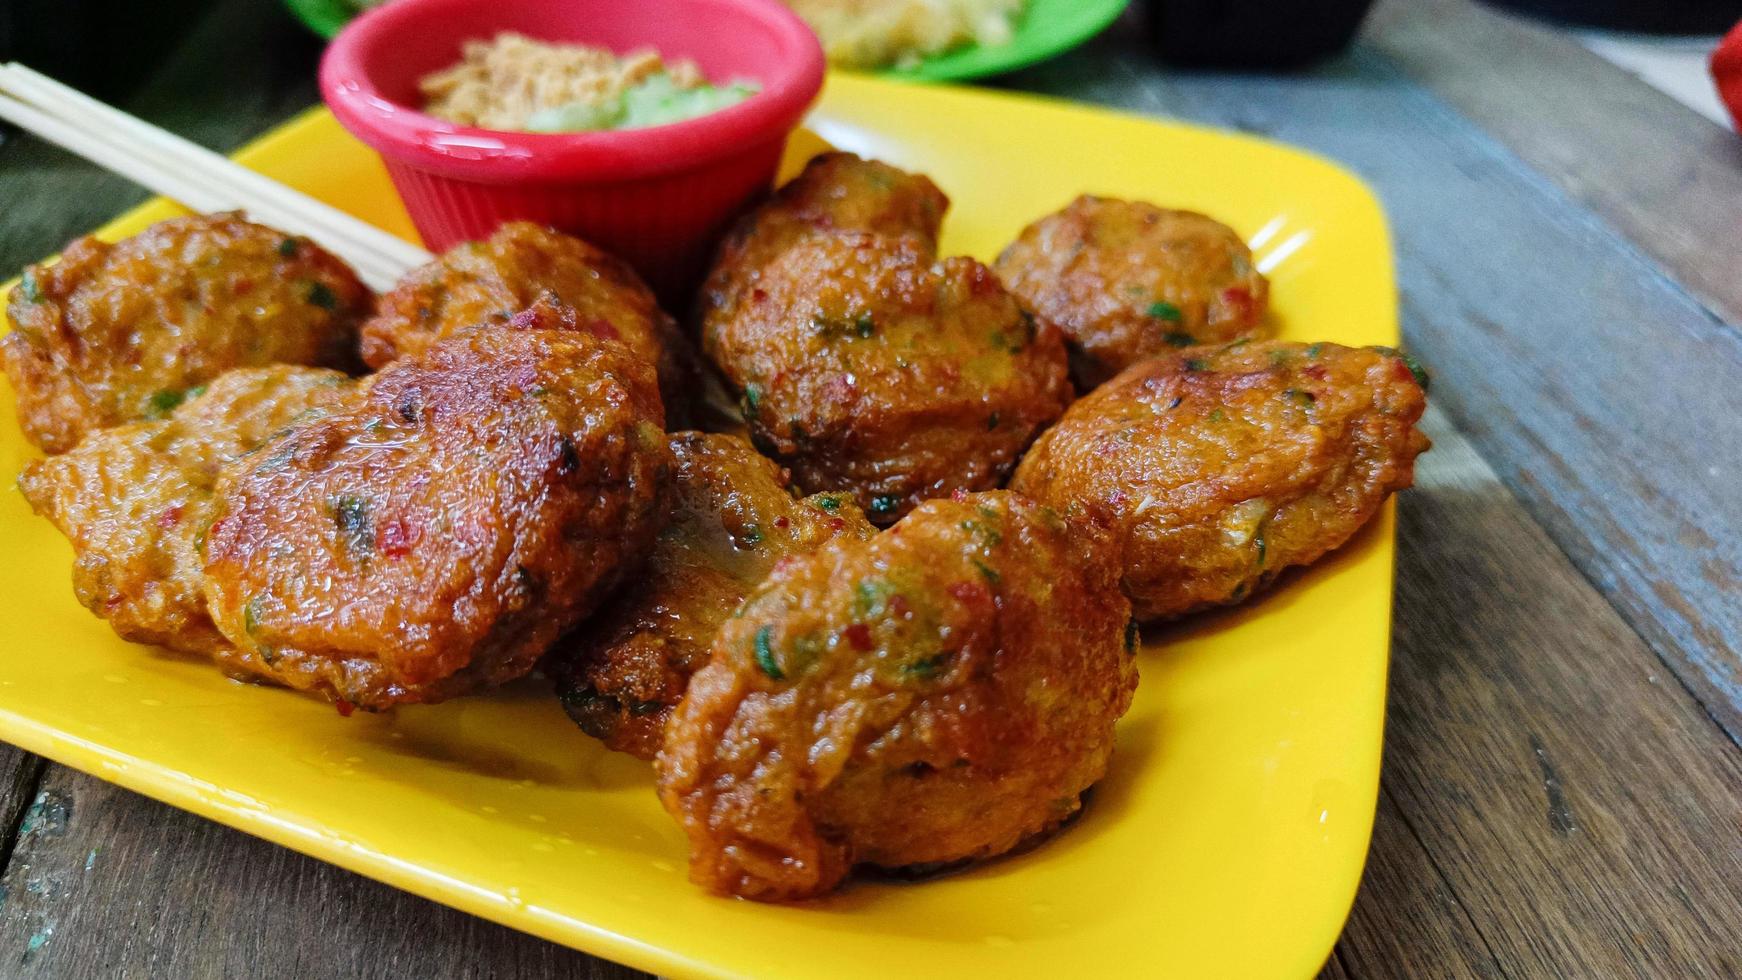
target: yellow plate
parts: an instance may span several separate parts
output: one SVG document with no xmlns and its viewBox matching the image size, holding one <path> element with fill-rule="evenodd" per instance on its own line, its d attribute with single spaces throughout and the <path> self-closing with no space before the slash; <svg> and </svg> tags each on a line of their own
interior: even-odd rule
<svg viewBox="0 0 1742 980">
<path fill-rule="evenodd" d="M 12 491 L 0 493 L 0 629 L 0 738 L 191 811 L 466 911 L 648 970 L 680 975 L 881 977 L 895 975 L 1282 977 L 1310 975 L 1328 955 L 1357 887 L 1375 806 L 1380 757 L 1392 571 L 1391 510 L 1341 553 L 1247 611 L 1208 617 L 1149 642 L 1136 705 L 1121 726 L 1113 769 L 1076 825 L 1037 851 L 927 883 L 857 882 L 833 899 L 797 908 L 709 898 L 686 882 L 684 840 L 654 799 L 648 767 L 585 738 L 538 685 L 382 717 L 339 717 L 329 705 L 288 692 L 228 682 L 209 666 L 122 642 L 71 597 L 68 544 Z M 822 140 L 928 173 L 954 197 L 943 246 L 989 259 L 1026 222 L 1089 190 L 1208 211 L 1249 235 L 1270 277 L 1283 336 L 1357 344 L 1396 343 L 1395 298 L 1387 233 L 1377 201 L 1354 176 L 1307 154 L 1260 140 L 1023 98 L 834 76 L 811 125 Z M 411 230 L 377 159 L 317 110 L 240 153 L 241 161 L 400 234 Z M 100 233 L 122 237 L 175 212 L 159 201 L 121 217 Z M 0 473 L 15 474 L 30 454 L 14 424 L 0 425 Z M 795 141 L 789 165 L 820 144 L 809 135 Z"/>
</svg>

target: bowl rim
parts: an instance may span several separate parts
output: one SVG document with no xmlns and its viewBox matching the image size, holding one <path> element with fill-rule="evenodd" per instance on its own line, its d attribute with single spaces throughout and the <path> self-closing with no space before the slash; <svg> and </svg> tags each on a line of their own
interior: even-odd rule
<svg viewBox="0 0 1742 980">
<path fill-rule="evenodd" d="M 696 9 L 695 16 L 736 24 L 752 21 L 771 31 L 776 40 L 761 92 L 741 102 L 698 117 L 646 128 L 575 133 L 537 133 L 481 129 L 444 121 L 386 97 L 377 86 L 367 52 L 380 49 L 384 39 L 403 31 L 442 32 L 445 11 L 475 5 L 476 0 L 396 0 L 368 11 L 345 27 L 327 48 L 319 67 L 319 85 L 323 99 L 345 129 L 390 160 L 446 177 L 489 184 L 532 182 L 566 183 L 628 181 L 695 169 L 784 137 L 795 128 L 821 91 L 826 65 L 820 42 L 806 23 L 778 0 L 675 0 Z M 507 0 L 534 6 L 563 0 Z"/>
</svg>

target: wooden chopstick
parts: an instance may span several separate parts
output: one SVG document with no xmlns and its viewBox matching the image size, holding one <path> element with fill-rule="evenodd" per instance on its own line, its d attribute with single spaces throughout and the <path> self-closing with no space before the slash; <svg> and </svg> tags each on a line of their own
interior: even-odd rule
<svg viewBox="0 0 1742 980">
<path fill-rule="evenodd" d="M 141 185 L 199 211 L 244 210 L 257 219 L 291 233 L 307 235 L 354 266 L 362 279 L 378 291 L 389 288 L 405 271 L 430 259 L 428 252 L 200 146 L 129 115 L 16 63 L 0 64 L 0 116 Z"/>
</svg>

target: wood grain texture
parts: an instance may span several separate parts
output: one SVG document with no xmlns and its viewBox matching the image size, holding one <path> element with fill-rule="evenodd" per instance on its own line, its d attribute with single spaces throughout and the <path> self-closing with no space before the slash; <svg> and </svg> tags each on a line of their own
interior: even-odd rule
<svg viewBox="0 0 1742 980">
<path fill-rule="evenodd" d="M 1595 212 L 1733 324 L 1742 323 L 1742 280 L 1735 257 L 1736 236 L 1742 227 L 1742 139 L 1583 47 L 1563 32 L 1465 0 L 1387 0 L 1376 7 L 1365 34 L 1371 46 L 1516 154 L 1522 161 Z"/>
<path fill-rule="evenodd" d="M 1587 584 L 1470 446 L 1434 411 L 1426 426 L 1437 444 L 1420 466 L 1418 488 L 1404 495 L 1400 515 L 1399 570 L 1384 782 L 1394 826 L 1378 829 L 1367 884 L 1377 900 L 1360 903 L 1344 940 L 1345 960 L 1357 974 L 1431 975 L 1435 963 L 1463 963 L 1476 976 L 1726 977 L 1742 974 L 1735 924 L 1742 919 L 1742 752 L 1724 739 L 1688 693 L 1666 676 L 1645 644 Z M 1405 825 L 1429 858 L 1434 875 L 1393 866 L 1395 824 Z"/>
<path fill-rule="evenodd" d="M 1742 733 L 1742 522 L 1742 334 L 1709 310 L 1617 231 L 1401 70 L 1367 41 L 1346 58 L 1299 76 L 1164 74 L 1143 53 L 1133 25 L 1127 22 L 1086 50 L 1014 77 L 1016 86 L 1240 129 L 1291 141 L 1344 162 L 1376 187 L 1390 216 L 1396 246 L 1406 342 L 1436 373 L 1435 397 L 1592 584 L 1614 603 L 1733 739 Z M 1700 147 L 1677 147 L 1676 154 L 1698 155 Z"/>
<path fill-rule="evenodd" d="M 49 770 L 28 813 L 3 881 L 7 898 L 0 912 L 0 976 L 14 978 L 113 977 L 221 978 L 244 977 L 448 978 L 574 977 L 592 980 L 629 980 L 641 974 L 423 900 L 147 799 L 56 765 Z"/>
</svg>

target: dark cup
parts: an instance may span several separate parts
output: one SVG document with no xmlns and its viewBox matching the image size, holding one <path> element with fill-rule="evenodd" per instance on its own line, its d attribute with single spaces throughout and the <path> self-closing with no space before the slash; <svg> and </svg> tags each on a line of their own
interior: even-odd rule
<svg viewBox="0 0 1742 980">
<path fill-rule="evenodd" d="M 1742 17 L 1742 0 L 1487 0 L 1491 5 L 1563 23 L 1625 31 L 1665 34 L 1717 34 L 1726 31 Z"/>
<path fill-rule="evenodd" d="M 1169 63 L 1190 66 L 1259 69 L 1302 67 L 1337 54 L 1349 45 L 1374 0 L 1149 0 L 1149 29 L 1158 54 Z"/>
</svg>

